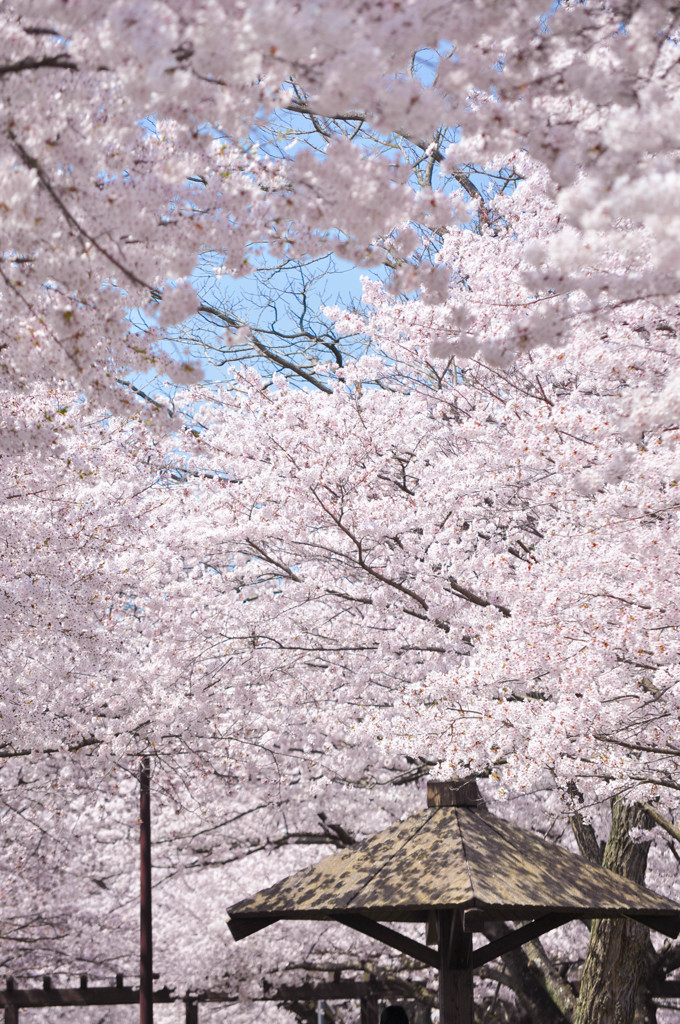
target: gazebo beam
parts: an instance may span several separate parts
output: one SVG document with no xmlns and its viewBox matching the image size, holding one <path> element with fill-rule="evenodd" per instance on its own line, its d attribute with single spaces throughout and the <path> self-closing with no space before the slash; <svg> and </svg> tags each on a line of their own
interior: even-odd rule
<svg viewBox="0 0 680 1024">
<path fill-rule="evenodd" d="M 543 916 L 519 928 L 513 930 L 493 941 L 473 951 L 472 956 L 472 964 L 475 969 L 500 956 L 515 949 L 532 940 L 576 918 L 579 915 L 552 913 Z"/>
<path fill-rule="evenodd" d="M 336 914 L 332 919 L 394 948 L 403 953 L 432 967 L 440 968 L 440 956 L 438 951 L 374 920 L 359 914 Z M 472 952 L 472 967 L 475 969 L 580 916 L 572 914 L 553 913 L 545 915 L 520 927 Z M 259 927 L 263 927 L 262 919 L 254 919 L 253 924 L 257 921 Z M 461 934 L 467 936 L 468 932 L 463 923 Z M 249 928 L 247 934 L 251 933 Z"/>
<path fill-rule="evenodd" d="M 677 918 L 672 918 L 659 915 L 650 915 L 644 914 L 632 913 L 624 915 L 640 923 L 649 928 L 660 932 L 671 938 L 675 939 L 680 933 L 680 923 Z"/>
<path fill-rule="evenodd" d="M 403 953 L 430 966 L 439 967 L 439 957 L 436 950 L 360 914 L 333 914 L 333 919 L 398 950 Z"/>
<path fill-rule="evenodd" d="M 238 941 L 253 934 L 278 921 L 279 917 L 265 916 L 253 916 L 255 915 L 237 919 L 229 919 L 229 928 L 235 940 Z"/>
</svg>

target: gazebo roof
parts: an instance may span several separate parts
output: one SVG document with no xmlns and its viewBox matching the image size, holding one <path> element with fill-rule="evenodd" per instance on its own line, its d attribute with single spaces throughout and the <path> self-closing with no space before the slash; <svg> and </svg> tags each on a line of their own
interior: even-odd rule
<svg viewBox="0 0 680 1024">
<path fill-rule="evenodd" d="M 432 806 L 350 848 L 329 857 L 230 907 L 229 927 L 237 940 L 281 918 L 314 919 L 359 915 L 364 919 L 387 922 L 431 920 L 433 910 L 460 910 L 471 920 L 524 921 L 550 914 L 578 918 L 631 916 L 673 937 L 680 932 L 680 905 L 589 861 L 483 810 L 475 787 L 462 799 L 453 795 L 452 800 L 464 806 Z M 441 801 L 441 789 L 431 786 L 433 803 Z"/>
<path fill-rule="evenodd" d="M 680 932 L 680 905 L 608 870 L 593 865 L 558 846 L 486 812 L 473 779 L 447 783 L 428 782 L 428 809 L 231 906 L 228 925 L 237 941 L 281 918 L 334 919 L 438 970 L 440 1021 L 444 1024 L 474 1024 L 473 970 L 574 918 L 629 917 L 675 938 Z M 380 922 L 428 922 L 428 941 L 437 941 L 436 950 Z M 471 932 L 485 930 L 485 921 L 526 921 L 514 929 L 501 928 L 501 935 L 475 948 Z"/>
</svg>

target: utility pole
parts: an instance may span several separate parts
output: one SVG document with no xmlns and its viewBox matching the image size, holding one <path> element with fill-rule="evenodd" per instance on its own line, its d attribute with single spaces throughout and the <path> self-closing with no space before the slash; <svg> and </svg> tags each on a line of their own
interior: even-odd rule
<svg viewBox="0 0 680 1024">
<path fill-rule="evenodd" d="M 153 983 L 151 857 L 150 775 L 150 757 L 144 756 L 141 763 L 140 776 L 140 989 L 139 994 L 140 1024 L 153 1024 Z"/>
</svg>

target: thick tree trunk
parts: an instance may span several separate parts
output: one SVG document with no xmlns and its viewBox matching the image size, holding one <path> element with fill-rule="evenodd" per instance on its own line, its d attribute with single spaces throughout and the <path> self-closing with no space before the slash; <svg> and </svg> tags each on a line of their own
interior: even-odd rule
<svg viewBox="0 0 680 1024">
<path fill-rule="evenodd" d="M 636 1024 L 648 1018 L 645 1008 L 645 983 L 649 969 L 650 942 L 648 929 L 636 922 L 624 919 L 598 919 L 593 922 L 584 968 L 574 1024 Z M 649 843 L 634 844 L 629 837 L 629 830 L 634 827 L 649 828 L 652 823 L 644 810 L 638 805 L 631 805 L 617 799 L 613 804 L 611 832 L 604 852 L 603 866 L 639 883 L 644 883 Z"/>
</svg>

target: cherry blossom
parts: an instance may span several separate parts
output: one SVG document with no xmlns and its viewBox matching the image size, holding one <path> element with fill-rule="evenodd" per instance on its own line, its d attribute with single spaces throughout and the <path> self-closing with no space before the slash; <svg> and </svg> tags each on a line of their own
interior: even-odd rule
<svg viewBox="0 0 680 1024">
<path fill-rule="evenodd" d="M 476 773 L 501 812 L 568 842 L 559 830 L 568 816 L 593 843 L 607 832 L 611 798 L 652 809 L 657 829 L 634 825 L 656 888 L 678 895 L 670 838 L 678 809 L 678 381 L 679 275 L 677 15 L 666 2 L 542 5 L 535 2 L 458 4 L 204 0 L 194 3 L 30 0 L 2 8 L 0 248 L 3 544 L 0 624 L 5 671 L 0 699 L 4 867 L 13 971 L 78 970 L 85 945 L 100 971 L 132 967 L 130 857 L 135 838 L 135 773 L 141 753 L 154 755 L 159 889 L 158 951 L 164 978 L 183 988 L 225 985 L 232 996 L 256 997 L 261 976 L 308 976 L 310 961 L 403 971 L 403 965 L 331 932 L 267 935 L 223 959 L 223 907 L 232 899 L 419 807 L 415 784 L 426 774 Z M 215 269 L 236 286 L 247 275 L 331 258 L 367 270 L 361 302 L 328 304 L 286 337 L 202 284 L 198 268 Z M 588 937 L 577 926 L 547 949 L 572 964 L 564 979 L 547 958 L 536 967 L 558 993 L 575 981 Z M 205 322 L 219 333 L 209 360 L 230 365 L 218 381 L 203 356 Z M 672 971 L 677 951 L 656 950 L 658 970 Z M 312 293 L 304 280 L 297 297 L 303 307 Z"/>
</svg>

